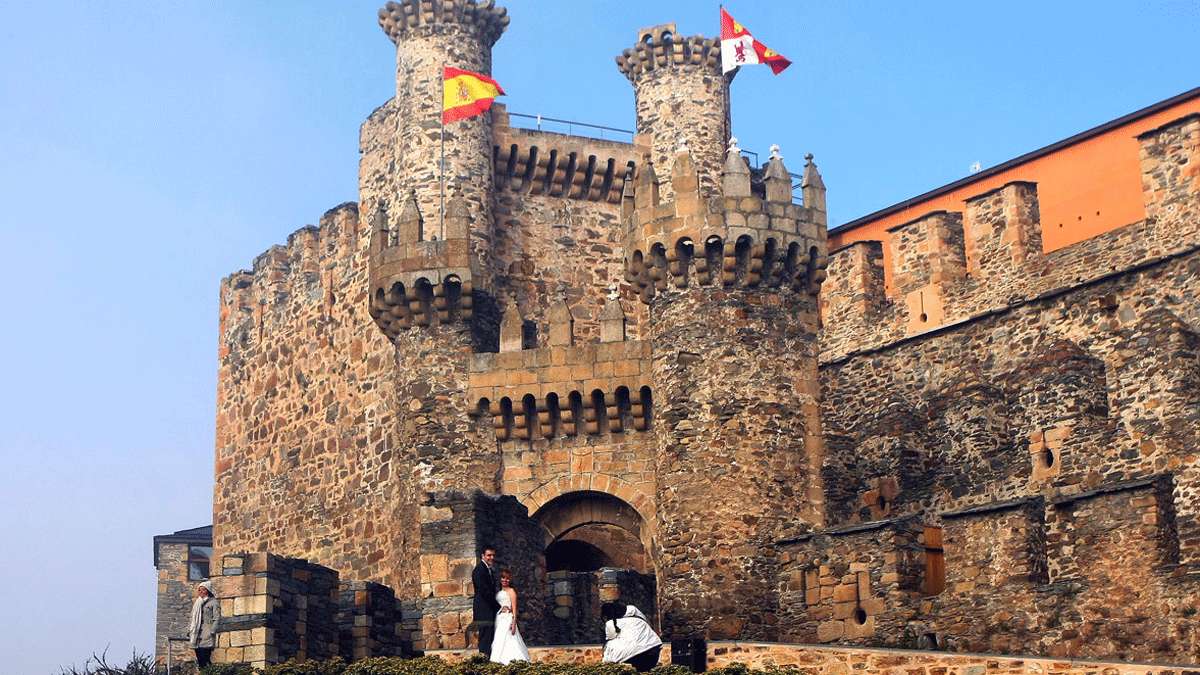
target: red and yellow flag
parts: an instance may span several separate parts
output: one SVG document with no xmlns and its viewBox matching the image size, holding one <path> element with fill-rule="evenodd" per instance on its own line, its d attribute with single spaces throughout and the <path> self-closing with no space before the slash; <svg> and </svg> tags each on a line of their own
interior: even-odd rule
<svg viewBox="0 0 1200 675">
<path fill-rule="evenodd" d="M 443 124 L 467 118 L 483 113 L 491 107 L 493 100 L 504 92 L 497 82 L 488 77 L 479 74 L 450 67 L 444 67 Z"/>
<path fill-rule="evenodd" d="M 721 7 L 721 48 L 723 72 L 728 72 L 742 65 L 765 63 L 772 69 L 773 73 L 777 75 L 790 65 L 791 61 L 760 43 L 739 23 Z"/>
</svg>

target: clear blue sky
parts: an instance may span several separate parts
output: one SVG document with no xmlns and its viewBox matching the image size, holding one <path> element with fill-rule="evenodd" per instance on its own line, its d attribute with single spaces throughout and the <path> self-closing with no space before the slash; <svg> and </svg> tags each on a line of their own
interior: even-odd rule
<svg viewBox="0 0 1200 675">
<path fill-rule="evenodd" d="M 110 663 L 153 649 L 155 582 L 151 537 L 211 522 L 218 282 L 335 205 L 357 199 L 358 125 L 394 93 L 394 50 L 375 22 L 382 2 L 33 2 L 6 0 L 0 4 L 0 221 L 3 231 L 0 444 L 0 675 L 54 673 L 108 647 Z M 764 66 L 743 69 L 733 84 L 733 126 L 743 148 L 766 156 L 775 142 L 794 173 L 812 151 L 826 181 L 831 224 L 837 225 L 967 175 L 973 161 L 989 167 L 1200 85 L 1200 9 L 1196 3 L 927 3 L 728 0 L 725 7 L 759 39 L 796 63 L 777 78 Z M 641 27 L 675 21 L 682 36 L 718 33 L 718 5 L 694 2 L 510 0 L 512 24 L 495 49 L 493 76 L 505 87 L 508 110 L 629 129 L 633 126 L 632 89 L 613 63 Z"/>
</svg>

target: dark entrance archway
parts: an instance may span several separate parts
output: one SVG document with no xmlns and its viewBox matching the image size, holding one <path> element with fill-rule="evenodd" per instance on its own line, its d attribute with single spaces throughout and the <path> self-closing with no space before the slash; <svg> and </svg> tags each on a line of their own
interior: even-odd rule
<svg viewBox="0 0 1200 675">
<path fill-rule="evenodd" d="M 554 618 L 547 627 L 552 636 L 565 644 L 597 643 L 603 640 L 598 608 L 602 602 L 618 599 L 637 606 L 657 625 L 656 582 L 649 547 L 652 538 L 645 520 L 630 504 L 612 495 L 597 491 L 579 491 L 561 495 L 542 506 L 532 517 L 544 532 L 547 579 L 547 601 Z"/>
</svg>

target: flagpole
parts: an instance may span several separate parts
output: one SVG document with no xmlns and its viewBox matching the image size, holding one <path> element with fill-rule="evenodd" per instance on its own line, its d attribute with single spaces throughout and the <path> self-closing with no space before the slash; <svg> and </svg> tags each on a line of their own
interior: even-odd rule
<svg viewBox="0 0 1200 675">
<path fill-rule="evenodd" d="M 445 192 L 444 169 L 445 163 L 444 152 L 445 104 L 443 100 L 443 110 L 441 114 L 440 137 L 440 149 L 439 172 L 440 191 L 439 214 L 439 236 L 445 239 L 444 220 L 444 200 Z M 442 68 L 442 82 L 443 98 L 445 95 L 445 67 Z"/>
</svg>

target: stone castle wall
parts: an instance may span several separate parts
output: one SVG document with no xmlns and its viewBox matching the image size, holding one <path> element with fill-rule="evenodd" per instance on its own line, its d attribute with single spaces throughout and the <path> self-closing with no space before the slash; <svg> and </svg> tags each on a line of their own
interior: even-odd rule
<svg viewBox="0 0 1200 675">
<path fill-rule="evenodd" d="M 213 540 L 216 553 L 269 552 L 308 560 L 399 589 L 416 587 L 416 564 L 399 553 L 415 543 L 413 498 L 403 477 L 410 470 L 396 458 L 394 352 L 366 312 L 366 235 L 354 204 L 327 212 L 319 227 L 304 228 L 289 237 L 288 245 L 273 248 L 255 260 L 254 270 L 231 275 L 222 284 L 220 362 L 218 380 L 216 475 Z"/>
<path fill-rule="evenodd" d="M 885 289 L 880 241 L 827 252 L 823 184 L 809 156 L 799 205 L 780 156 L 753 172 L 728 137 L 728 81 L 718 72 L 715 41 L 678 39 L 663 25 L 618 61 L 637 93 L 639 133 L 631 144 L 512 129 L 502 108 L 448 127 L 447 190 L 442 199 L 436 114 L 412 103 L 436 90 L 432 63 L 448 55 L 483 73 L 508 17 L 490 4 L 403 0 L 381 13 L 381 25 L 398 46 L 398 94 L 361 127 L 360 203 L 338 207 L 222 284 L 213 557 L 238 556 L 324 579 L 331 610 L 320 649 L 345 655 L 472 646 L 470 572 L 485 541 L 515 573 L 529 643 L 589 634 L 584 613 L 613 594 L 650 599 L 663 637 L 749 638 L 879 646 L 925 642 L 954 649 L 1035 651 L 1052 655 L 1194 661 L 1200 494 L 1195 450 L 1200 404 L 1198 145 L 1200 118 L 1192 115 L 1141 137 L 1147 220 L 1043 255 L 1036 185 L 1016 182 L 969 200 L 963 213 L 931 213 L 890 232 L 893 289 Z M 568 578 L 546 572 L 545 548 L 565 540 L 616 547 L 631 567 L 628 580 L 563 590 Z M 239 636 L 267 662 L 299 653 L 281 634 Z M 680 121 L 697 134 L 682 148 Z M 243 570 L 227 583 L 251 584 Z"/>
<path fill-rule="evenodd" d="M 1041 253 L 1035 185 L 1017 183 L 969 200 L 965 214 L 935 213 L 892 230 L 894 293 L 884 298 L 877 243 L 850 246 L 832 255 L 822 345 L 823 424 L 832 451 L 824 467 L 831 542 L 864 537 L 840 532 L 891 519 L 939 529 L 944 547 L 944 592 L 926 593 L 928 567 L 918 562 L 915 582 L 890 570 L 907 556 L 924 561 L 934 553 L 919 544 L 909 550 L 866 540 L 830 548 L 820 538 L 789 544 L 785 567 L 802 639 L 879 646 L 908 634 L 934 632 L 958 649 L 1191 662 L 1199 654 L 1187 618 L 1196 612 L 1197 554 L 1185 544 L 1196 537 L 1196 445 L 1200 403 L 1195 376 L 1200 373 L 1197 222 L 1200 193 L 1194 180 L 1177 175 L 1180 166 L 1198 166 L 1200 120 L 1192 115 L 1141 138 L 1148 219 L 1046 255 Z M 855 566 L 872 580 L 865 598 L 821 582 Z"/>
</svg>

